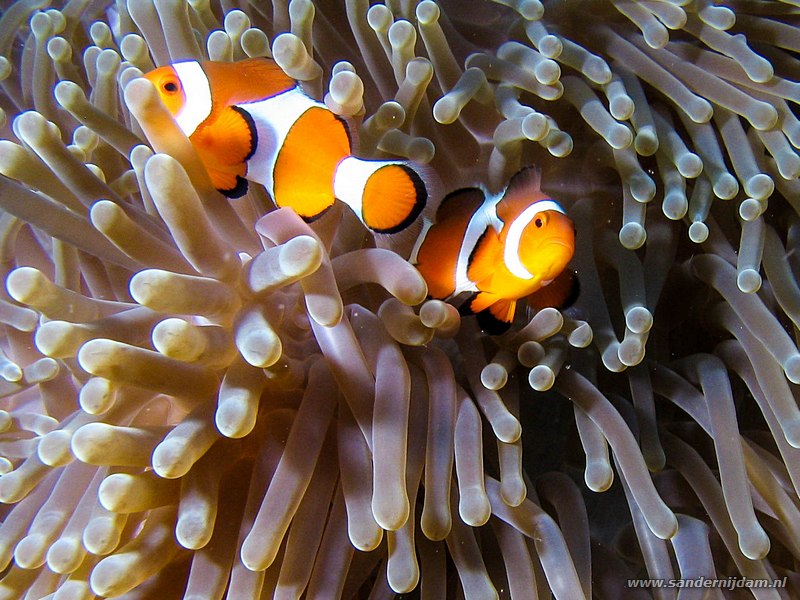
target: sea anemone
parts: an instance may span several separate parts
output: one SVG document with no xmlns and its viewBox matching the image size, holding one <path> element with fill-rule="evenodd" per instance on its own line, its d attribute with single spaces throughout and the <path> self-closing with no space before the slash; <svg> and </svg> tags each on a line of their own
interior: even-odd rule
<svg viewBox="0 0 800 600">
<path fill-rule="evenodd" d="M 800 320 L 800 182 L 798 0 L 404 1 L 331 0 L 261 3 L 178 0 L 78 1 L 23 0 L 6 4 L 0 23 L 0 259 L 4 283 L 0 299 L 0 502 L 0 598 L 386 598 L 409 593 L 421 598 L 673 598 L 675 589 L 636 588 L 635 577 L 744 587 L 759 599 L 800 596 L 800 353 L 796 342 Z M 180 59 L 236 60 L 249 56 L 271 56 L 303 89 L 354 124 L 362 157 L 403 157 L 432 166 L 448 190 L 479 184 L 498 191 L 521 166 L 539 164 L 547 191 L 562 201 L 576 222 L 579 299 L 571 308 L 520 311 L 512 331 L 492 338 L 444 301 L 426 299 L 426 282 L 401 255 L 377 246 L 352 214 L 338 205 L 310 226 L 289 209 L 275 209 L 264 189 L 252 184 L 245 198 L 229 201 L 214 190 L 197 155 L 141 73 Z"/>
</svg>

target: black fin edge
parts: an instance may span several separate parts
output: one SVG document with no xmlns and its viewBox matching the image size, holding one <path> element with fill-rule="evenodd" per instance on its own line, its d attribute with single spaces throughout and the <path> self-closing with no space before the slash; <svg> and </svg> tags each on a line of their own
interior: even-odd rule
<svg viewBox="0 0 800 600">
<path fill-rule="evenodd" d="M 490 335 L 499 335 L 504 333 L 510 329 L 512 323 L 502 321 L 493 315 L 488 308 L 476 313 L 476 319 L 481 330 Z"/>
<path fill-rule="evenodd" d="M 397 163 L 389 166 L 396 166 L 401 168 L 409 177 L 414 185 L 416 197 L 415 205 L 405 219 L 398 224 L 389 228 L 379 229 L 371 229 L 374 233 L 385 234 L 392 234 L 400 232 L 410 226 L 422 212 L 428 200 L 428 193 L 426 185 L 418 173 L 411 167 L 401 163 Z M 376 173 L 380 170 L 379 168 Z"/>
<path fill-rule="evenodd" d="M 490 335 L 499 335 L 504 333 L 510 329 L 512 323 L 502 321 L 493 315 L 488 308 L 476 313 L 472 311 L 471 306 L 478 294 L 477 292 L 471 294 L 458 308 L 459 314 L 463 317 L 474 315 L 481 330 Z"/>
<path fill-rule="evenodd" d="M 353 134 L 349 124 L 345 118 L 339 115 L 332 113 L 334 117 L 342 126 L 344 130 L 348 140 L 348 146 L 352 153 L 353 149 Z"/>
<path fill-rule="evenodd" d="M 229 189 L 219 189 L 217 190 L 226 197 L 230 199 L 234 199 L 239 198 L 243 196 L 247 193 L 248 189 L 248 181 L 237 174 L 236 179 L 236 184 L 233 188 Z"/>
<path fill-rule="evenodd" d="M 255 153 L 258 143 L 258 135 L 255 123 L 252 117 L 248 111 L 236 105 L 232 105 L 231 108 L 232 109 L 242 116 L 247 125 L 251 135 L 251 141 L 250 150 L 243 160 L 244 163 L 250 160 Z"/>
<path fill-rule="evenodd" d="M 469 270 L 473 263 L 475 254 L 477 250 L 481 245 L 484 241 L 488 233 L 489 228 L 487 227 L 481 234 L 475 243 L 469 254 L 467 262 L 467 273 L 469 273 Z"/>
</svg>

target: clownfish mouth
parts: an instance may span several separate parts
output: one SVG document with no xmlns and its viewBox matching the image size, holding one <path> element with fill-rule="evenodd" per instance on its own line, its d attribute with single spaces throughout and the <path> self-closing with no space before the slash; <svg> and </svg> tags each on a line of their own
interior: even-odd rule
<svg viewBox="0 0 800 600">
<path fill-rule="evenodd" d="M 550 244 L 554 245 L 558 245 L 566 248 L 570 250 L 574 250 L 574 244 L 570 242 L 557 237 L 546 240 L 545 244 L 550 245 Z"/>
<path fill-rule="evenodd" d="M 553 279 L 548 279 L 550 280 L 545 280 L 541 281 L 541 284 L 543 287 L 548 285 L 550 284 L 555 280 Z"/>
</svg>

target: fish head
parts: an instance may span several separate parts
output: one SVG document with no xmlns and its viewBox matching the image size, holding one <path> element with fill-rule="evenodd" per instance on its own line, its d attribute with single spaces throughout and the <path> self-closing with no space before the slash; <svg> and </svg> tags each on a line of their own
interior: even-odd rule
<svg viewBox="0 0 800 600">
<path fill-rule="evenodd" d="M 157 68 L 143 75 L 144 78 L 149 80 L 155 87 L 163 103 L 174 117 L 178 115 L 186 104 L 186 94 L 179 76 L 174 67 L 168 65 Z"/>
<path fill-rule="evenodd" d="M 532 276 L 527 278 L 537 278 L 544 286 L 554 279 L 564 270 L 574 254 L 575 244 L 575 229 L 572 221 L 562 210 L 554 209 L 545 209 L 535 213 L 522 230 L 517 248 L 517 257 L 519 265 Z"/>
</svg>

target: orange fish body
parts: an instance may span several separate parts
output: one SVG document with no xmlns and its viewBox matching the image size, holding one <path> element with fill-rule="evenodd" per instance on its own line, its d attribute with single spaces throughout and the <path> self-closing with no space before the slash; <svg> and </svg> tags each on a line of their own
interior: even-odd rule
<svg viewBox="0 0 800 600">
<path fill-rule="evenodd" d="M 418 166 L 402 161 L 363 160 L 352 156 L 350 135 L 346 122 L 309 96 L 270 59 L 252 58 L 233 63 L 186 61 L 158 68 L 144 75 L 157 89 L 161 98 L 197 151 L 215 187 L 226 196 L 236 198 L 246 193 L 248 180 L 263 184 L 278 207 L 290 207 L 307 220 L 313 220 L 332 206 L 336 198 L 348 204 L 367 227 L 376 233 L 398 233 L 414 223 L 429 202 L 432 185 L 429 174 Z"/>
<path fill-rule="evenodd" d="M 498 195 L 489 195 L 476 188 L 460 190 L 447 195 L 438 209 L 435 223 L 428 224 L 416 244 L 412 259 L 428 284 L 430 296 L 447 300 L 468 291 L 473 295 L 464 306 L 468 312 L 477 314 L 482 326 L 488 331 L 499 332 L 507 328 L 513 320 L 517 300 L 535 294 L 546 305 L 560 305 L 573 291 L 575 282 L 565 268 L 573 256 L 575 240 L 573 224 L 561 206 L 540 191 L 538 170 L 528 168 L 514 176 L 506 189 Z"/>
</svg>

